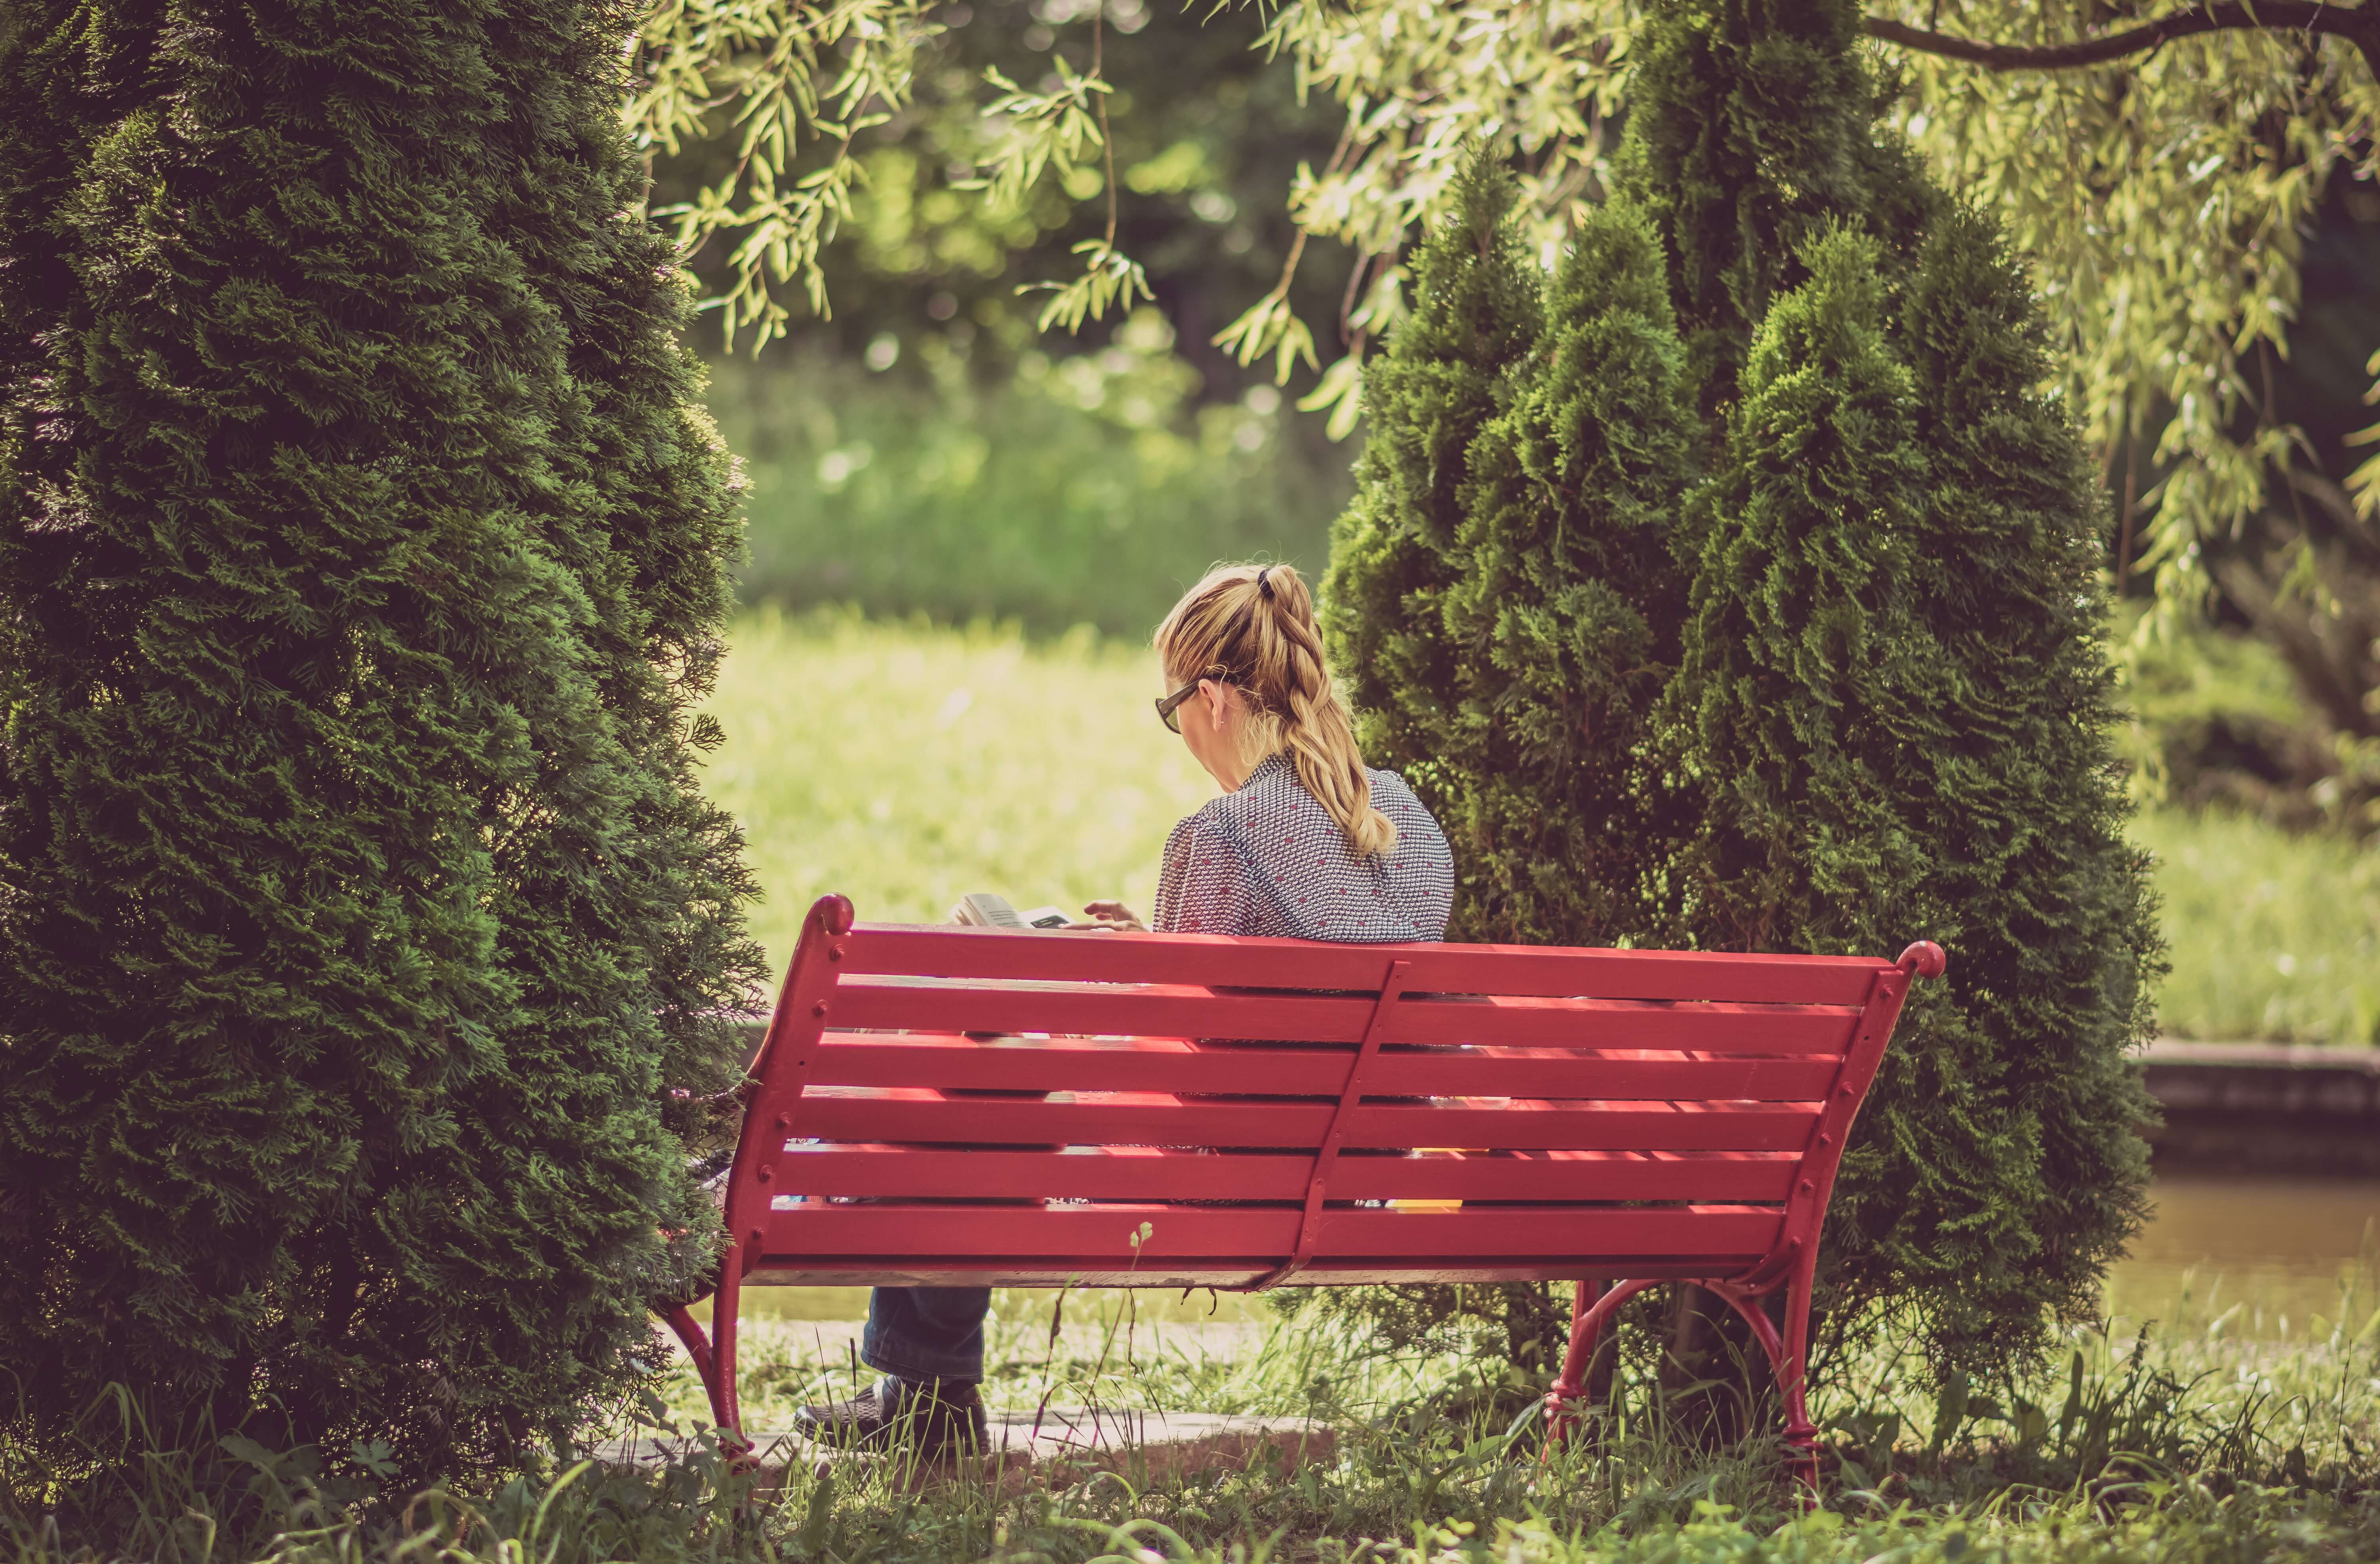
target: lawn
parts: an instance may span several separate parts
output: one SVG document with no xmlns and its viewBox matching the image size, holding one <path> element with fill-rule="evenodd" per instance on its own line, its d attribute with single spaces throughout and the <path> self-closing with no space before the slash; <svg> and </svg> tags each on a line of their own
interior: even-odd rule
<svg viewBox="0 0 2380 1564">
<path fill-rule="evenodd" d="M 978 1559 L 1016 1564 L 2006 1564 L 2041 1558 L 2093 1564 L 2347 1564 L 2380 1557 L 2380 1498 L 2371 1453 L 2380 1436 L 2380 1316 L 2366 1291 L 2341 1291 L 2329 1316 L 2289 1344 L 2236 1339 L 2218 1318 L 2156 1334 L 2126 1321 L 2069 1331 L 2051 1358 L 2020 1379 L 1938 1397 L 1883 1328 L 1847 1353 L 1814 1400 L 1825 1443 L 1822 1508 L 1803 1511 L 1771 1438 L 1713 1451 L 1682 1436 L 1654 1389 L 1645 1333 L 1631 1335 L 1602 1436 L 1548 1449 L 1523 1387 L 1475 1352 L 1390 1359 L 1290 1322 L 1159 1326 L 1076 1298 L 1054 1332 L 1050 1294 L 995 1321 L 988 1390 L 998 1404 L 1260 1412 L 1318 1418 L 1336 1431 L 1333 1452 L 1292 1473 L 1264 1460 L 1160 1480 L 1066 1472 L 1001 1493 L 962 1478 L 916 1483 L 896 1464 L 793 1462 L 763 1488 L 703 1451 L 656 1472 L 548 1460 L 493 1491 L 387 1493 L 341 1456 L 277 1455 L 237 1439 L 123 1466 L 112 1530 L 130 1546 L 94 1554 L 44 1521 L 0 1516 L 0 1548 L 19 1564 L 94 1564 L 103 1558 L 292 1564 L 923 1564 Z M 746 1384 L 752 1426 L 780 1425 L 795 1400 L 850 1385 L 848 1333 L 782 1325 L 753 1329 Z M 681 1372 L 661 1400 L 605 1432 L 697 1426 L 692 1378 Z"/>
<path fill-rule="evenodd" d="M 2380 1043 L 2380 848 L 2360 850 L 2333 836 L 2290 836 L 2257 820 L 2230 816 L 2152 810 L 2135 821 L 2134 837 L 2158 856 L 2157 881 L 2174 970 L 2164 987 L 2161 1012 L 2168 1033 L 2191 1038 Z"/>
<path fill-rule="evenodd" d="M 808 901 L 831 891 L 849 895 L 864 918 L 892 921 L 938 919 L 965 891 L 997 890 L 1021 907 L 1118 896 L 1147 912 L 1164 832 L 1214 788 L 1148 708 L 1160 685 L 1152 652 L 1087 632 L 1035 643 L 1012 631 L 889 624 L 836 612 L 795 616 L 765 610 L 739 618 L 713 707 L 728 735 L 708 772 L 712 794 L 742 820 L 766 898 L 753 922 L 777 968 L 789 956 Z M 2155 853 L 2173 967 L 2161 1010 L 2166 1031 L 2179 1037 L 2372 1043 L 2380 1030 L 2380 854 L 2325 837 L 2296 838 L 2252 820 L 2153 810 L 2135 821 L 2136 838 Z"/>
<path fill-rule="evenodd" d="M 1152 651 L 1082 634 L 1035 646 L 1009 633 L 894 626 L 838 613 L 794 616 L 765 610 L 739 619 L 712 708 L 727 734 L 707 773 L 711 794 L 736 814 L 747 835 L 750 860 L 767 895 L 752 920 L 777 969 L 789 957 L 808 903 L 828 891 L 848 895 L 864 919 L 935 921 L 968 891 L 999 891 L 1021 908 L 1121 896 L 1146 914 L 1153 895 L 1159 850 L 1171 825 L 1212 794 L 1215 786 L 1151 710 L 1160 678 Z"/>
<path fill-rule="evenodd" d="M 1138 634 L 1217 558 L 1269 557 L 1319 570 L 1330 520 L 1346 503 L 1349 447 L 1315 445 L 1316 429 L 1267 384 L 1235 404 L 1193 405 L 1199 374 L 1168 350 L 1172 333 L 1155 309 L 1132 311 L 1102 352 L 1050 359 L 1032 351 L 995 387 L 930 333 L 914 343 L 913 361 L 888 374 L 794 346 L 757 366 L 738 358 L 716 364 L 711 405 L 752 482 L 746 507 L 750 557 L 739 582 L 747 600 L 803 606 L 856 603 L 877 614 L 924 611 L 943 623 L 1014 616 L 1042 634 L 1088 623 L 1111 634 Z"/>
</svg>

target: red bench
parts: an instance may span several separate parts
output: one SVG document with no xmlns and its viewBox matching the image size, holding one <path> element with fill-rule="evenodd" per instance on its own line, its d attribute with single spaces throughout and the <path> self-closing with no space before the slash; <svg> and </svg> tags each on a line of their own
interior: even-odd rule
<svg viewBox="0 0 2380 1564">
<path fill-rule="evenodd" d="M 1260 1288 L 1295 1284 L 1623 1279 L 1599 1294 L 1582 1279 L 1568 1360 L 1548 1400 L 1557 1430 L 1572 1416 L 1597 1332 L 1627 1296 L 1663 1279 L 1695 1279 L 1742 1311 L 1774 1364 L 1804 1474 L 1815 1442 L 1800 1384 L 1816 1245 L 1840 1154 L 1913 976 L 1942 971 L 1942 951 L 1921 941 L 1892 964 L 1867 959 L 1440 944 L 1354 945 L 1204 936 L 1064 934 L 854 924 L 849 902 L 828 896 L 811 908 L 763 1045 L 724 1204 L 727 1235 L 710 1338 L 682 1307 L 669 1318 L 696 1361 L 719 1426 L 741 1432 L 734 1381 L 736 1307 L 745 1285 L 890 1284 Z M 1782 1335 L 1754 1300 L 1782 1287 L 1787 1298 Z M 1460 1202 L 1460 1209 L 1400 1209 L 1387 1202 Z"/>
</svg>

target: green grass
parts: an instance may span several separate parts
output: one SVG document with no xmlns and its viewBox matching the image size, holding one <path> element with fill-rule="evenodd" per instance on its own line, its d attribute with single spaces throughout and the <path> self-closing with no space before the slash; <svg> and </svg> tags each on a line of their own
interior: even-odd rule
<svg viewBox="0 0 2380 1564">
<path fill-rule="evenodd" d="M 1119 895 L 1147 912 L 1164 832 L 1214 788 L 1148 709 L 1160 678 L 1146 647 L 1083 632 L 1037 644 L 1012 629 L 892 625 L 844 613 L 794 615 L 764 611 L 737 620 L 714 709 L 727 731 L 708 779 L 714 794 L 742 819 L 767 898 L 754 922 L 778 967 L 788 958 L 808 901 L 832 890 L 851 896 L 864 917 L 890 921 L 938 919 L 961 893 L 993 889 L 1023 906 Z M 2138 818 L 2135 835 L 2155 853 L 2174 971 L 2162 995 L 2165 1028 L 2184 1037 L 2373 1043 L 2380 1030 L 2380 853 L 2330 836 L 2293 837 L 2252 819 L 2153 809 Z"/>
<path fill-rule="evenodd" d="M 2150 810 L 2138 818 L 2133 834 L 2159 858 L 2157 879 L 2173 965 L 2159 1007 L 2168 1032 L 2204 1038 L 2380 1043 L 2380 850 L 2331 835 L 2291 836 L 2256 820 L 2233 816 Z"/>
<path fill-rule="evenodd" d="M 747 600 L 802 605 L 854 603 L 880 615 L 924 612 L 942 623 L 1015 617 L 1038 635 L 1088 624 L 1110 635 L 1146 636 L 1180 591 L 1219 559 L 1273 557 L 1318 573 L 1330 523 L 1345 503 L 1351 446 L 1318 445 L 1312 418 L 1296 414 L 1268 386 L 1238 404 L 1191 406 L 1196 372 L 1166 351 L 1172 334 L 1155 310 L 1141 309 L 1104 351 L 1051 361 L 1028 352 L 1014 381 L 985 388 L 940 336 L 916 345 L 932 358 L 876 373 L 850 361 L 796 352 L 717 367 L 710 404 L 752 480 L 747 509 L 751 558 L 741 583 Z"/>
<path fill-rule="evenodd" d="M 727 734 L 706 775 L 710 793 L 743 822 L 752 864 L 767 895 L 752 920 L 777 969 L 789 959 L 806 907 L 820 894 L 844 893 L 869 921 L 937 921 L 967 891 L 998 891 L 1021 908 L 1119 896 L 1148 913 L 1165 832 L 1216 789 L 1151 709 L 1160 676 L 1152 651 L 1081 633 L 1037 646 L 1012 630 L 897 627 L 835 612 L 795 617 L 764 610 L 738 620 L 712 709 Z"/>
<path fill-rule="evenodd" d="M 1075 1472 L 1003 1494 L 961 1482 L 914 1486 L 894 1465 L 789 1466 L 781 1485 L 759 1491 L 702 1451 L 657 1473 L 575 1466 L 567 1454 L 532 1459 L 524 1475 L 412 1494 L 383 1491 L 358 1452 L 275 1452 L 238 1441 L 124 1456 L 103 1418 L 92 1434 L 112 1474 L 63 1490 L 0 1458 L 0 1558 L 28 1564 L 139 1558 L 174 1564 L 274 1559 L 279 1564 L 597 1564 L 597 1560 L 879 1563 L 956 1559 L 1045 1564 L 1385 1560 L 1402 1564 L 1847 1564 L 2048 1558 L 2103 1561 L 2357 1560 L 2379 1557 L 2380 1322 L 2368 1284 L 2291 1344 L 2234 1340 L 2216 1328 L 2169 1334 L 2122 1322 L 2071 1332 L 2057 1358 L 2025 1379 L 1938 1397 L 1888 1332 L 1870 1332 L 1815 1400 L 1826 1448 L 1822 1509 L 1802 1515 L 1772 1437 L 1715 1451 L 1682 1437 L 1656 1389 L 1648 1333 L 1626 1338 L 1617 1397 L 1593 1436 L 1548 1451 L 1524 1386 L 1481 1371 L 1479 1357 L 1384 1358 L 1359 1340 L 1281 1321 L 1259 1322 L 1218 1350 L 1194 1328 L 1130 1319 L 1111 1299 L 1075 1303 L 1053 1340 L 1046 1310 L 1005 1312 L 992 1333 L 990 1393 L 1004 1406 L 1192 1407 L 1313 1415 L 1337 1430 L 1334 1455 L 1292 1473 L 1262 1461 L 1160 1482 Z M 781 1419 L 795 1400 L 848 1388 L 847 1349 L 782 1326 L 756 1332 L 747 1381 L 756 1426 Z M 688 1424 L 698 1400 L 684 1373 L 616 1430 Z"/>
</svg>

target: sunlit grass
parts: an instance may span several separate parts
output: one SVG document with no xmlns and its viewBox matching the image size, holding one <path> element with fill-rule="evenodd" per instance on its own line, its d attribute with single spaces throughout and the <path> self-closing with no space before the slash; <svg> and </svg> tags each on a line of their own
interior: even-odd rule
<svg viewBox="0 0 2380 1564">
<path fill-rule="evenodd" d="M 2133 835 L 2160 858 L 2157 879 L 2174 968 L 2162 992 L 2161 1015 L 2168 1034 L 2204 1038 L 2380 1042 L 2380 852 L 2335 836 L 2292 837 L 2259 821 L 2233 816 L 2156 811 L 2137 819 Z"/>
<path fill-rule="evenodd" d="M 1145 1486 L 1094 1477 L 1009 1504 L 959 1483 L 918 1502 L 865 1469 L 838 1494 L 797 1479 L 786 1527 L 830 1503 L 837 1556 L 852 1561 L 933 1557 L 966 1522 L 1010 1541 L 1009 1558 L 1086 1559 L 1131 1522 L 1143 1539 L 1179 1539 L 1146 1555 L 1128 1546 L 1101 1558 L 1220 1560 L 1261 1557 L 1318 1560 L 1393 1559 L 1402 1564 L 1582 1564 L 1625 1559 L 1954 1560 L 1976 1543 L 1993 1558 L 2163 1559 L 2289 1557 L 2361 1559 L 2380 1545 L 2373 1451 L 2380 1434 L 2380 1322 L 2370 1266 L 2351 1268 L 2287 1342 L 2240 1337 L 2236 1307 L 2210 1316 L 2185 1295 L 2178 1322 L 2121 1317 L 2066 1332 L 2052 1358 L 2013 1379 L 1939 1394 L 1925 1364 L 1887 1330 L 1857 1338 L 1813 1400 L 1827 1450 L 1824 1513 L 1800 1522 L 1772 1437 L 1722 1451 L 1701 1448 L 1673 1423 L 1657 1388 L 1658 1333 L 1631 1333 L 1602 1439 L 1548 1452 L 1527 1408 L 1537 1385 L 1504 1377 L 1492 1354 L 1377 1355 L 1332 1325 L 1131 1318 L 1115 1293 L 1074 1298 L 1053 1340 L 1050 1294 L 1012 1294 L 992 1323 L 986 1391 L 995 1409 L 1025 1418 L 1046 1407 L 1224 1412 L 1318 1419 L 1336 1429 L 1336 1454 L 1296 1473 L 1226 1468 Z M 798 1400 L 844 1394 L 869 1376 L 853 1361 L 849 1329 L 768 1325 L 755 1330 L 744 1393 L 755 1428 L 780 1428 Z M 699 1418 L 699 1392 L 682 1372 L 669 1398 L 678 1418 Z M 1098 1522 L 1069 1546 L 1066 1522 Z"/>
<path fill-rule="evenodd" d="M 2380 1258 L 2369 1250 L 2325 1281 L 2295 1277 L 2287 1300 L 2265 1298 L 2210 1267 L 2123 1297 L 2100 1324 L 2066 1329 L 2052 1358 L 2024 1375 L 1974 1393 L 1973 1404 L 1949 1426 L 1932 1373 L 1888 1327 L 1854 1337 L 1840 1357 L 1826 1364 L 1813 1407 L 1821 1422 L 1848 1432 L 1888 1419 L 1927 1449 L 1969 1440 L 1978 1449 L 2027 1443 L 2019 1401 L 2045 1407 L 2054 1420 L 2081 1374 L 2084 1401 L 2109 1400 L 2128 1375 L 2143 1400 L 2121 1415 L 2160 1427 L 2169 1454 L 2249 1423 L 2278 1451 L 2299 1445 L 2313 1459 L 2353 1464 L 2380 1434 Z M 1417 1400 L 1509 1376 L 1504 1401 L 1516 1404 L 1544 1388 L 1543 1378 L 1505 1370 L 1500 1352 L 1377 1352 L 1345 1326 L 1304 1314 L 1285 1318 L 1258 1300 L 1226 1299 L 1213 1319 L 1162 1291 L 1002 1290 L 987 1329 L 985 1396 L 996 1412 L 1030 1412 L 1039 1405 L 1326 1417 L 1374 1423 Z M 848 1396 L 876 1376 L 856 1359 L 858 1322 L 757 1318 L 745 1314 L 739 1391 L 749 1428 L 786 1429 L 798 1404 Z M 1632 1331 L 1621 1401 L 1653 1416 L 1658 1331 Z M 675 1419 L 699 1423 L 705 1400 L 689 1364 L 679 1360 L 666 1400 Z"/>
<path fill-rule="evenodd" d="M 706 774 L 710 794 L 741 820 L 765 898 L 752 923 L 779 971 L 791 954 L 805 910 L 818 895 L 844 893 L 868 921 L 939 921 L 965 892 L 997 891 L 1021 909 L 1053 903 L 1073 911 L 1093 898 L 1120 898 L 1148 913 L 1165 833 L 1216 789 L 1151 709 L 1160 678 L 1153 651 L 1082 634 L 1035 647 L 1012 631 L 905 628 L 839 614 L 791 616 L 765 611 L 739 618 L 712 709 L 727 733 Z"/>
</svg>

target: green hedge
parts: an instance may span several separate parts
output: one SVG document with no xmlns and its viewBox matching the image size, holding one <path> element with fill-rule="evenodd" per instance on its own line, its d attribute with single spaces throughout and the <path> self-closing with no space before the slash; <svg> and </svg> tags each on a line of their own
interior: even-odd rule
<svg viewBox="0 0 2380 1564">
<path fill-rule="evenodd" d="M 646 182 L 617 120 L 618 13 L 577 0 L 476 10 L 407 0 L 174 11 L 33 0 L 1 27 L 0 340 L 0 1467 L 82 1461 L 94 1402 L 168 1440 L 213 1433 L 379 1451 L 404 1481 L 514 1461 L 617 1405 L 653 1376 L 652 1299 L 686 1285 L 718 1221 L 686 1159 L 722 1128 L 699 1105 L 734 1080 L 738 1036 L 722 1015 L 759 990 L 735 827 L 699 794 L 696 706 L 718 664 L 735 530 L 728 463 L 702 411 L 667 238 L 624 217 Z"/>
</svg>

